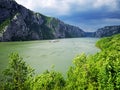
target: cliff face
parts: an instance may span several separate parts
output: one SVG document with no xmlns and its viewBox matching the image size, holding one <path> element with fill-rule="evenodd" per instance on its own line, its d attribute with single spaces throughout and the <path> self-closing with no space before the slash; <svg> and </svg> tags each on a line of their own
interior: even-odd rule
<svg viewBox="0 0 120 90">
<path fill-rule="evenodd" d="M 45 16 L 39 13 L 36 13 L 27 9 L 24 7 L 18 4 L 13 0 L 0 0 L 0 40 L 3 41 L 15 41 L 32 40 L 37 40 L 48 39 L 61 38 L 65 38 L 80 37 L 84 36 L 84 31 L 83 31 L 77 27 L 66 24 L 63 22 L 55 18 Z"/>
<path fill-rule="evenodd" d="M 120 25 L 116 26 L 106 26 L 103 28 L 98 29 L 95 33 L 95 35 L 94 33 L 95 37 L 103 37 L 112 36 L 112 35 L 120 33 Z"/>
</svg>

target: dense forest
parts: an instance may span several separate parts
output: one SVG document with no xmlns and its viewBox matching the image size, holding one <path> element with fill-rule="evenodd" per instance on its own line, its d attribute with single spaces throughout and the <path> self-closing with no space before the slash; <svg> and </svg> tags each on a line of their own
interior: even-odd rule
<svg viewBox="0 0 120 90">
<path fill-rule="evenodd" d="M 101 49 L 101 51 L 93 55 L 88 56 L 84 54 L 84 53 L 74 58 L 73 63 L 74 65 L 70 67 L 67 73 L 67 78 L 63 77 L 61 73 L 54 71 L 54 69 L 53 69 L 50 71 L 47 70 L 43 73 L 36 76 L 34 73 L 34 69 L 33 69 L 28 65 L 24 62 L 23 58 L 20 57 L 17 53 L 13 53 L 10 55 L 10 59 L 8 68 L 3 71 L 4 78 L 3 78 L 0 89 L 3 90 L 120 90 L 120 34 L 109 37 L 108 37 L 100 39 L 96 44 L 97 47 Z"/>
</svg>

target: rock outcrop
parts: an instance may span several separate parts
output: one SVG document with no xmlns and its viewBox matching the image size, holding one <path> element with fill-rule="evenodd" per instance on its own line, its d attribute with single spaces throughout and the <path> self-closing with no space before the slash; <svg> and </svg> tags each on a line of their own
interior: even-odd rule
<svg viewBox="0 0 120 90">
<path fill-rule="evenodd" d="M 58 19 L 52 17 L 48 17 L 43 15 L 39 13 L 36 13 L 16 3 L 15 0 L 0 0 L 0 40 L 3 41 L 16 41 L 33 40 L 40 40 L 47 39 L 64 38 L 81 37 L 83 37 L 85 33 L 84 32 L 84 31 L 77 27 L 70 25 L 66 24 Z"/>
<path fill-rule="evenodd" d="M 94 37 L 100 37 L 98 38 L 103 37 L 112 36 L 112 35 L 120 33 L 120 25 L 116 26 L 106 26 L 103 28 L 98 29 L 94 34 Z"/>
</svg>

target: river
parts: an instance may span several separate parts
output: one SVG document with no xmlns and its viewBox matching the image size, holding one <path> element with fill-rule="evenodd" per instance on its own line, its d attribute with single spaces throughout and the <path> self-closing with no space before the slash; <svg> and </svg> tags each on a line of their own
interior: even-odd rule
<svg viewBox="0 0 120 90">
<path fill-rule="evenodd" d="M 95 47 L 95 44 L 98 39 L 99 38 L 72 38 L 68 39 L 59 39 L 54 41 L 48 40 L 29 41 L 17 42 L 0 42 L 0 71 L 1 73 L 3 69 L 5 69 L 8 64 L 8 57 L 11 52 L 18 52 L 23 58 L 31 67 L 35 69 L 36 74 L 41 73 L 48 69 L 49 71 L 53 65 L 55 66 L 54 68 L 55 70 L 63 73 L 64 74 L 69 68 L 72 64 L 73 59 L 75 56 L 80 54 L 84 52 L 85 53 L 88 55 L 93 54 L 99 51 L 99 49 Z"/>
</svg>

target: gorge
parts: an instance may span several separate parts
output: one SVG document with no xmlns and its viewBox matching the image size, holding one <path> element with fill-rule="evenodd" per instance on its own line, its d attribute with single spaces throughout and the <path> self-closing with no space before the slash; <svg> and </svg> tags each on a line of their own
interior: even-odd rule
<svg viewBox="0 0 120 90">
<path fill-rule="evenodd" d="M 58 19 L 53 17 L 49 17 L 41 14 L 39 13 L 34 12 L 26 8 L 21 5 L 17 4 L 18 3 L 14 0 L 3 0 L 1 1 L 0 2 L 0 41 L 22 41 L 37 40 L 54 39 L 63 38 L 67 38 L 84 37 L 103 37 L 110 36 L 114 34 L 120 33 L 120 25 L 116 26 L 107 26 L 103 28 L 99 29 L 95 32 L 86 32 L 81 29 L 78 27 L 67 24 L 62 21 Z"/>
</svg>

